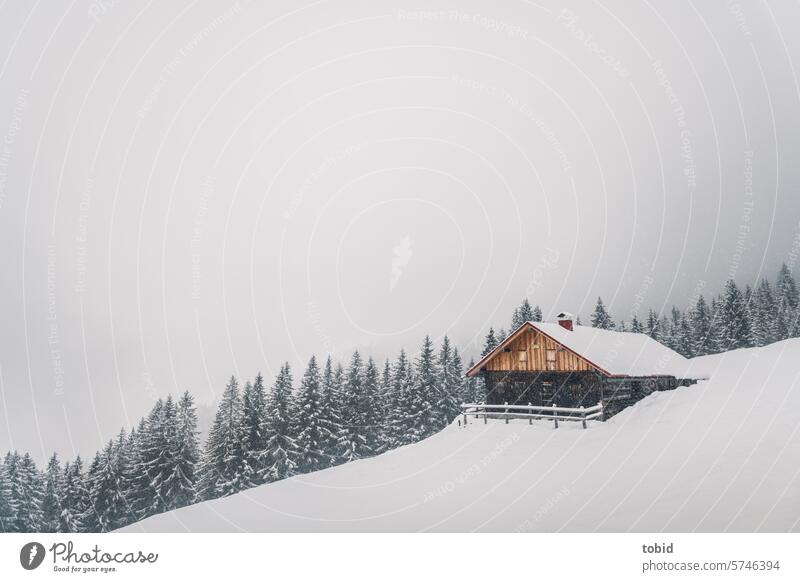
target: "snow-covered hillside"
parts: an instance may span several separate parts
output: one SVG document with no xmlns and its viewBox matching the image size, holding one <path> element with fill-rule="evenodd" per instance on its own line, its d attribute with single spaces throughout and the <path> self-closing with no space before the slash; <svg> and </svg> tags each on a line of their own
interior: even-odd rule
<svg viewBox="0 0 800 582">
<path fill-rule="evenodd" d="M 692 360 L 693 375 L 711 378 L 693 386 L 652 395 L 605 423 L 593 423 L 588 430 L 564 422 L 557 431 L 545 420 L 531 426 L 525 421 L 455 424 L 425 441 L 372 458 L 256 488 L 240 494 L 153 517 L 126 529 L 132 531 L 684 531 L 800 531 L 800 338 L 757 349 L 748 349 Z"/>
</svg>

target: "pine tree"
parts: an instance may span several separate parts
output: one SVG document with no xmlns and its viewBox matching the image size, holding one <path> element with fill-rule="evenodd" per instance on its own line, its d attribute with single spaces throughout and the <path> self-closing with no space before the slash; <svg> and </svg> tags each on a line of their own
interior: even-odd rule
<svg viewBox="0 0 800 582">
<path fill-rule="evenodd" d="M 711 327 L 712 315 L 702 293 L 698 298 L 689 316 L 692 333 L 691 338 L 691 347 L 692 353 L 696 356 L 710 354 L 711 336 Z"/>
<path fill-rule="evenodd" d="M 720 321 L 722 332 L 723 350 L 731 350 L 752 346 L 751 334 L 744 297 L 732 279 L 726 283 L 720 310 Z"/>
<path fill-rule="evenodd" d="M 127 524 L 127 504 L 119 485 L 118 462 L 118 450 L 113 441 L 109 441 L 103 451 L 97 453 L 90 467 L 87 479 L 87 483 L 91 500 L 91 505 L 83 520 L 86 527 L 92 532 L 107 532 Z"/>
<path fill-rule="evenodd" d="M 689 314 L 681 313 L 676 324 L 673 340 L 675 343 L 675 350 L 685 357 L 690 358 L 695 356 L 693 345 L 693 333 L 690 316 Z"/>
<path fill-rule="evenodd" d="M 59 517 L 58 531 L 62 533 L 77 533 L 85 530 L 81 518 L 86 512 L 88 508 L 86 501 L 86 489 L 84 480 L 82 459 L 78 455 L 72 464 L 66 462 L 63 471 L 61 498 L 61 513 Z"/>
<path fill-rule="evenodd" d="M 780 325 L 776 325 L 776 321 L 781 319 L 777 317 L 777 308 L 772 289 L 767 279 L 762 279 L 753 294 L 752 300 L 748 312 L 750 316 L 750 324 L 754 346 L 764 346 L 776 341 L 776 336 L 781 330 Z"/>
<path fill-rule="evenodd" d="M 710 335 L 708 344 L 709 348 L 709 353 L 719 353 L 728 349 L 727 345 L 725 327 L 723 322 L 722 303 L 721 296 L 712 298 L 710 309 L 711 316 Z"/>
<path fill-rule="evenodd" d="M 452 347 L 448 337 L 445 335 L 437 358 L 437 369 L 439 376 L 437 380 L 436 402 L 434 404 L 434 425 L 438 431 L 445 427 L 458 415 L 462 401 L 461 385 L 462 375 L 461 365 L 457 350 Z M 524 301 L 523 308 L 528 301 Z"/>
<path fill-rule="evenodd" d="M 361 401 L 361 421 L 364 428 L 364 434 L 366 438 L 367 446 L 373 455 L 378 452 L 384 439 L 384 429 L 385 419 L 381 416 L 380 383 L 380 375 L 377 366 L 372 357 L 368 357 L 364 373 L 364 389 Z"/>
<path fill-rule="evenodd" d="M 593 328 L 608 329 L 614 329 L 614 324 L 612 319 L 605 307 L 601 298 L 599 296 L 594 311 L 591 317 L 591 324 Z"/>
<path fill-rule="evenodd" d="M 263 484 L 267 465 L 267 436 L 266 432 L 267 416 L 267 409 L 266 392 L 262 376 L 259 371 L 253 383 L 246 382 L 243 394 L 243 413 L 244 455 L 245 463 L 243 479 L 243 486 L 247 488 Z"/>
<path fill-rule="evenodd" d="M 800 294 L 791 271 L 788 266 L 784 262 L 779 271 L 775 287 L 775 295 L 777 307 L 777 315 L 781 320 L 781 327 L 785 329 L 786 337 L 797 337 L 800 332 L 800 325 L 798 322 L 798 305 L 800 305 Z M 783 336 L 778 339 L 785 339 Z"/>
<path fill-rule="evenodd" d="M 535 306 L 534 306 L 532 315 L 530 321 L 539 322 L 543 321 L 542 320 L 542 312 L 541 308 L 537 305 Z"/>
<path fill-rule="evenodd" d="M 536 316 L 534 311 L 527 298 L 524 298 L 520 306 L 515 309 L 513 313 L 510 329 L 514 331 L 520 327 L 520 326 L 529 321 L 541 321 L 541 312 L 539 312 L 539 320 L 535 319 Z"/>
<path fill-rule="evenodd" d="M 173 495 L 179 487 L 174 481 L 176 477 L 175 470 L 176 461 L 175 454 L 177 435 L 176 406 L 170 394 L 161 403 L 156 405 L 148 418 L 146 431 L 142 440 L 139 453 L 143 456 L 138 460 L 146 476 L 147 482 L 143 490 L 147 492 L 148 499 L 144 509 L 144 515 L 151 515 L 167 511 L 174 507 Z"/>
<path fill-rule="evenodd" d="M 296 414 L 293 420 L 292 434 L 296 434 L 296 446 L 299 452 L 297 467 L 298 472 L 305 473 L 319 470 L 328 466 L 328 461 L 323 447 L 327 440 L 322 404 L 322 380 L 315 356 L 312 355 L 302 378 L 297 398 Z"/>
<path fill-rule="evenodd" d="M 500 343 L 496 337 L 494 331 L 492 327 L 490 327 L 484 342 L 484 347 L 481 355 L 485 356 L 497 347 Z"/>
<path fill-rule="evenodd" d="M 171 473 L 168 480 L 167 494 L 169 501 L 169 509 L 175 509 L 189 505 L 197 501 L 197 484 L 200 459 L 198 421 L 193 396 L 186 390 L 178 402 L 175 421 L 176 427 L 174 440 L 171 444 Z"/>
<path fill-rule="evenodd" d="M 376 451 L 379 454 L 391 448 L 391 443 L 393 436 L 393 430 L 391 425 L 392 413 L 392 407 L 395 400 L 393 392 L 393 384 L 391 372 L 391 365 L 388 358 L 384 362 L 379 384 L 379 391 L 378 404 L 380 412 L 380 439 Z"/>
<path fill-rule="evenodd" d="M 662 327 L 663 330 L 659 341 L 671 349 L 679 352 L 680 337 L 680 322 L 682 315 L 680 311 L 677 307 L 673 306 L 670 312 L 669 318 L 664 320 Z"/>
<path fill-rule="evenodd" d="M 392 412 L 388 422 L 390 449 L 415 442 L 409 438 L 412 433 L 413 418 L 411 416 L 411 410 L 414 386 L 412 367 L 404 350 L 401 350 L 394 365 L 392 374 L 393 384 Z"/>
<path fill-rule="evenodd" d="M 244 479 L 245 475 L 243 416 L 242 401 L 236 378 L 232 376 L 223 394 L 207 439 L 203 460 L 199 490 L 200 497 L 205 500 L 227 496 L 241 491 L 245 485 Z"/>
<path fill-rule="evenodd" d="M 126 433 L 124 427 L 119 433 L 116 440 L 117 460 L 117 466 L 116 470 L 119 488 L 122 493 L 125 505 L 125 515 L 124 522 L 131 523 L 138 519 L 138 514 L 136 513 L 134 501 L 136 497 L 133 488 L 137 471 L 136 440 L 136 432 L 133 428 L 130 433 Z M 62 482 L 64 477 L 62 473 Z"/>
<path fill-rule="evenodd" d="M 461 411 L 461 404 L 468 402 L 465 396 L 466 389 L 464 375 L 464 371 L 461 356 L 457 347 L 454 347 L 452 357 L 450 361 L 450 368 L 449 377 L 452 383 L 450 388 L 451 400 L 454 404 L 452 412 L 454 413 L 453 417 L 449 419 L 450 423 Z"/>
<path fill-rule="evenodd" d="M 465 379 L 464 384 L 464 399 L 465 403 L 481 403 L 485 401 L 485 390 L 482 379 L 475 377 Z M 469 369 L 473 368 L 475 364 L 474 359 L 471 359 L 467 367 Z"/>
<path fill-rule="evenodd" d="M 21 532 L 37 532 L 41 529 L 43 520 L 42 509 L 43 490 L 41 477 L 30 454 L 26 453 L 21 456 L 16 450 L 7 454 L 4 461 L 6 468 L 11 490 L 11 506 L 16 507 L 16 512 L 13 527 L 14 531 Z"/>
<path fill-rule="evenodd" d="M 57 533 L 59 530 L 59 519 L 61 512 L 61 492 L 63 488 L 62 479 L 62 470 L 57 456 L 54 452 L 49 461 L 44 476 L 44 491 L 42 503 L 42 532 Z"/>
<path fill-rule="evenodd" d="M 365 392 L 364 366 L 359 352 L 355 350 L 348 368 L 343 389 L 342 424 L 338 439 L 338 457 L 341 462 L 347 462 L 370 456 L 374 453 L 365 434 L 367 429 L 364 425 L 364 407 L 363 403 Z"/>
<path fill-rule="evenodd" d="M 636 314 L 634 314 L 631 322 L 630 331 L 634 333 L 644 333 L 644 328 L 641 323 L 637 318 Z"/>
<path fill-rule="evenodd" d="M 408 413 L 410 420 L 410 432 L 406 436 L 405 440 L 412 442 L 417 442 L 431 435 L 439 429 L 435 415 L 434 400 L 437 389 L 437 378 L 439 374 L 435 358 L 433 344 L 429 336 L 425 336 L 420 352 L 415 362 L 413 387 L 409 404 Z"/>
<path fill-rule="evenodd" d="M 659 319 L 658 314 L 653 310 L 651 308 L 648 312 L 648 315 L 644 330 L 644 332 L 650 337 L 658 341 L 660 338 Z"/>
<path fill-rule="evenodd" d="M 341 381 L 343 374 L 340 365 L 335 373 L 332 358 L 328 356 L 322 373 L 321 408 L 321 432 L 322 440 L 319 446 L 325 457 L 324 466 L 328 467 L 336 464 L 338 457 L 338 435 L 341 428 L 341 421 L 339 412 Z"/>
<path fill-rule="evenodd" d="M 0 532 L 5 533 L 12 533 L 16 531 L 16 514 L 17 508 L 13 498 L 11 482 L 5 462 L 0 461 Z"/>
<path fill-rule="evenodd" d="M 266 481 L 274 481 L 290 477 L 298 472 L 298 464 L 299 453 L 295 441 L 295 436 L 292 431 L 292 419 L 295 413 L 295 408 L 292 396 L 293 380 L 290 365 L 286 362 L 281 368 L 268 399 L 268 409 L 266 425 L 268 460 L 268 465 L 265 475 Z"/>
</svg>

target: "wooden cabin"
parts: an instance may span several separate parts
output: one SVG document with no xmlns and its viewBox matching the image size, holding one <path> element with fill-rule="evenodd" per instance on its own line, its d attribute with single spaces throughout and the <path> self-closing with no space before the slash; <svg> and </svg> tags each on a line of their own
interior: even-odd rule
<svg viewBox="0 0 800 582">
<path fill-rule="evenodd" d="M 687 377 L 688 360 L 645 334 L 607 330 L 575 325 L 571 314 L 562 312 L 556 323 L 526 322 L 466 372 L 467 377 L 482 377 L 486 384 L 486 404 L 509 404 L 556 405 L 569 407 L 592 406 L 603 400 L 608 417 L 654 391 L 673 389 L 680 385 L 694 384 L 696 380 Z"/>
</svg>

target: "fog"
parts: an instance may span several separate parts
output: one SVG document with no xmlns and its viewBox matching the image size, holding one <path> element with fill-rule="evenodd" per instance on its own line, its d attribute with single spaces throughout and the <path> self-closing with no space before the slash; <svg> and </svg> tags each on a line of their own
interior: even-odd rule
<svg viewBox="0 0 800 582">
<path fill-rule="evenodd" d="M 414 352 L 425 334 L 451 336 L 467 356 L 476 354 L 489 325 L 507 328 L 513 308 L 526 296 L 550 317 L 562 309 L 587 316 L 600 295 L 616 319 L 629 319 L 633 311 L 685 305 L 698 293 L 716 293 L 729 276 L 746 284 L 797 260 L 800 225 L 800 166 L 795 162 L 800 134 L 799 38 L 789 25 L 800 17 L 797 3 L 588 2 L 556 3 L 463 1 L 258 3 L 79 1 L 67 5 L 9 0 L 0 7 L 0 293 L 0 452 L 14 446 L 42 459 L 51 452 L 90 454 L 121 428 L 135 423 L 157 397 L 190 389 L 201 403 L 212 403 L 229 377 L 271 376 L 288 360 L 298 376 L 311 353 L 346 359 L 355 348 L 382 360 L 404 347 Z"/>
</svg>

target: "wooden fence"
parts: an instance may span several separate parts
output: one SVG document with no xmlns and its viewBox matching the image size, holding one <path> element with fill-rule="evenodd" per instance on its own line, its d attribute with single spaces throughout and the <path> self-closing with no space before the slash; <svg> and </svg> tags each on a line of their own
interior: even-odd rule
<svg viewBox="0 0 800 582">
<path fill-rule="evenodd" d="M 500 418 L 505 419 L 506 425 L 511 418 L 528 419 L 531 424 L 533 419 L 542 419 L 553 420 L 557 429 L 559 421 L 581 421 L 584 430 L 587 426 L 586 421 L 596 419 L 604 420 L 604 414 L 603 401 L 591 407 L 586 408 L 582 406 L 578 408 L 559 407 L 555 403 L 550 406 L 518 405 L 500 404 L 493 405 L 472 403 L 461 405 L 464 426 L 466 426 L 468 417 L 473 415 L 476 419 L 483 417 L 484 423 L 488 423 L 488 418 Z"/>
</svg>

